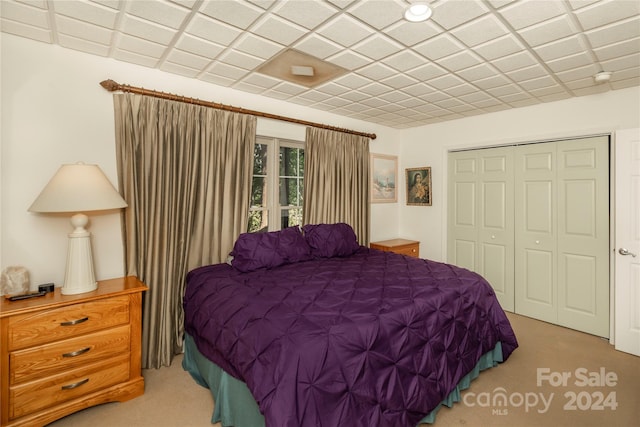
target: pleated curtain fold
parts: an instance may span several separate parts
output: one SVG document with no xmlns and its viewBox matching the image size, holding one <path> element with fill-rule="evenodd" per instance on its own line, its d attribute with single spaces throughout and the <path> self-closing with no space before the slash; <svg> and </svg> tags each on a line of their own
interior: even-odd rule
<svg viewBox="0 0 640 427">
<path fill-rule="evenodd" d="M 247 229 L 257 117 L 140 95 L 127 93 L 114 95 L 117 163 L 120 190 L 128 205 L 123 214 L 123 233 L 126 275 L 137 275 L 149 288 L 144 297 L 143 312 L 143 368 L 156 368 L 169 365 L 175 354 L 181 352 L 184 327 L 182 300 L 187 272 L 196 267 L 225 261 L 238 235 Z"/>
<path fill-rule="evenodd" d="M 361 245 L 368 245 L 370 229 L 369 152 L 369 138 L 325 129 L 309 127 L 306 129 L 305 152 L 305 170 L 303 224 L 310 224 L 344 222 L 351 225 L 355 232 Z"/>
</svg>

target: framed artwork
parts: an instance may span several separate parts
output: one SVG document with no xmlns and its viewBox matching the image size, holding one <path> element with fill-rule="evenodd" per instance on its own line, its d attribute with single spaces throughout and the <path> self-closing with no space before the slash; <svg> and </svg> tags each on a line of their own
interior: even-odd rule
<svg viewBox="0 0 640 427">
<path fill-rule="evenodd" d="M 422 167 L 418 168 L 410 168 L 406 169 L 407 205 L 424 206 L 432 206 L 431 167 Z"/>
<path fill-rule="evenodd" d="M 396 186 L 397 180 L 397 156 L 385 155 L 371 153 L 370 157 L 371 175 L 370 189 L 371 195 L 371 203 L 393 203 L 397 202 L 397 190 Z"/>
</svg>

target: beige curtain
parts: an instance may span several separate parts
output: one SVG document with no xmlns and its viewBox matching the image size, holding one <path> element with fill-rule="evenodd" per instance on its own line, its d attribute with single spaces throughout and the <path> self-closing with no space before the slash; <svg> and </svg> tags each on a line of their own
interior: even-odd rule
<svg viewBox="0 0 640 427">
<path fill-rule="evenodd" d="M 344 222 L 352 226 L 361 245 L 368 245 L 369 241 L 370 216 L 369 165 L 369 138 L 335 131 L 308 127 L 306 131 L 305 152 L 305 169 L 303 223 L 308 224 Z"/>
<path fill-rule="evenodd" d="M 256 117 L 189 104 L 132 94 L 115 94 L 114 99 L 118 174 L 120 189 L 128 205 L 123 214 L 123 238 L 125 242 L 125 266 L 127 275 L 137 275 L 150 289 L 144 294 L 143 313 L 143 368 L 156 368 L 169 365 L 174 355 L 181 352 L 183 329 L 182 301 L 186 273 L 194 267 L 224 261 L 238 235 L 246 230 L 249 207 L 256 125 Z"/>
</svg>

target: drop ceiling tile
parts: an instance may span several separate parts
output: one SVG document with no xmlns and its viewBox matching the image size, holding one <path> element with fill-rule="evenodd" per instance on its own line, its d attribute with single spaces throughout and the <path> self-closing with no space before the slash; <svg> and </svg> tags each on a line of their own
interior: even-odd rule
<svg viewBox="0 0 640 427">
<path fill-rule="evenodd" d="M 253 29 L 254 33 L 273 41 L 287 46 L 302 38 L 307 32 L 304 27 L 298 26 L 283 19 L 277 16 L 268 16 L 262 19 Z"/>
<path fill-rule="evenodd" d="M 459 42 L 445 33 L 439 36 L 430 39 L 420 44 L 413 47 L 413 49 L 432 61 L 435 61 L 439 59 L 464 50 L 464 46 Z"/>
<path fill-rule="evenodd" d="M 429 63 L 427 64 L 408 71 L 405 73 L 421 81 L 428 81 L 432 79 L 448 73 L 445 69 L 433 63 Z"/>
<path fill-rule="evenodd" d="M 418 83 L 404 88 L 403 87 L 402 91 L 413 96 L 417 97 L 435 92 L 436 90 L 432 87 L 424 83 Z"/>
<path fill-rule="evenodd" d="M 337 13 L 336 9 L 329 4 L 324 2 L 310 1 L 292 1 L 280 1 L 273 10 L 274 13 L 290 21 L 309 29 L 313 29 Z"/>
<path fill-rule="evenodd" d="M 381 63 L 377 62 L 357 70 L 357 73 L 361 75 L 369 78 L 373 80 L 379 80 L 396 74 L 398 72 L 393 69 Z"/>
<path fill-rule="evenodd" d="M 318 90 L 310 90 L 296 97 L 310 102 L 316 103 L 314 102 L 321 102 L 329 98 L 333 95 L 317 91 Z"/>
<path fill-rule="evenodd" d="M 543 7 L 539 7 L 538 0 L 523 0 L 525 1 L 516 2 L 499 10 L 499 12 L 512 27 L 517 30 L 551 19 L 564 13 L 565 11 L 562 2 L 550 1 L 546 1 Z"/>
<path fill-rule="evenodd" d="M 176 34 L 176 30 L 156 24 L 150 21 L 143 20 L 131 15 L 126 14 L 123 18 L 122 23 L 122 29 L 123 33 L 138 37 L 149 41 L 161 44 L 169 44 Z"/>
<path fill-rule="evenodd" d="M 352 89 L 356 89 L 368 84 L 372 83 L 372 80 L 359 75 L 354 73 L 348 74 L 337 78 L 333 81 L 347 88 Z"/>
<path fill-rule="evenodd" d="M 86 22 L 59 15 L 55 17 L 56 23 L 56 28 L 59 33 L 78 38 L 85 38 L 90 42 L 102 44 L 108 48 L 113 36 L 113 31 L 109 29 Z"/>
<path fill-rule="evenodd" d="M 237 83 L 232 86 L 235 89 L 245 92 L 256 94 L 262 94 L 265 90 L 265 88 L 259 86 L 255 86 L 250 84 L 245 81 L 240 81 L 242 82 Z"/>
<path fill-rule="evenodd" d="M 200 12 L 212 18 L 243 30 L 248 28 L 264 13 L 263 9 L 248 2 L 232 1 L 205 1 L 200 8 Z"/>
<path fill-rule="evenodd" d="M 63 47 L 79 51 L 101 56 L 107 56 L 109 53 L 109 46 L 100 43 L 96 43 L 88 40 L 75 37 L 63 34 L 58 34 L 58 43 Z"/>
<path fill-rule="evenodd" d="M 227 64 L 219 62 L 215 62 L 207 71 L 206 75 L 217 75 L 227 79 L 240 80 L 244 78 L 247 74 L 247 70 Z"/>
<path fill-rule="evenodd" d="M 166 61 L 194 70 L 201 71 L 205 69 L 210 63 L 211 59 L 197 55 L 177 49 L 172 49 L 166 58 Z"/>
<path fill-rule="evenodd" d="M 61 14 L 73 18 L 85 21 L 107 28 L 114 29 L 118 15 L 118 11 L 93 2 L 81 1 L 54 1 L 49 2 L 56 14 Z"/>
<path fill-rule="evenodd" d="M 227 64 L 250 71 L 255 69 L 264 63 L 262 59 L 237 51 L 232 50 L 225 52 L 218 57 L 218 61 Z"/>
<path fill-rule="evenodd" d="M 355 103 L 359 102 L 369 97 L 370 95 L 357 91 L 353 90 L 350 91 L 341 95 L 341 97 Z M 358 104 L 353 104 L 356 105 Z"/>
<path fill-rule="evenodd" d="M 316 31 L 323 36 L 345 47 L 349 47 L 373 34 L 374 30 L 348 15 L 340 15 Z"/>
<path fill-rule="evenodd" d="M 635 0 L 630 0 L 623 1 L 617 0 L 613 1 L 609 0 L 605 0 L 576 11 L 575 14 L 584 30 L 589 30 L 634 16 L 640 15 L 640 2 Z"/>
<path fill-rule="evenodd" d="M 205 73 L 199 77 L 201 80 L 217 85 L 225 87 L 231 87 L 238 79 L 232 78 L 224 77 L 220 75 L 212 73 Z"/>
<path fill-rule="evenodd" d="M 591 4 L 601 1 L 602 0 L 567 0 L 567 2 L 570 6 L 572 10 L 577 10 L 590 5 Z"/>
<path fill-rule="evenodd" d="M 402 49 L 402 46 L 396 42 L 380 34 L 376 34 L 353 46 L 352 50 L 375 60 L 379 60 L 385 57 L 396 53 Z"/>
<path fill-rule="evenodd" d="M 444 91 L 452 96 L 456 97 L 456 98 L 473 93 L 479 92 L 477 88 L 467 83 L 463 83 L 463 84 L 445 89 Z"/>
<path fill-rule="evenodd" d="M 281 80 L 259 73 L 251 73 L 244 78 L 241 82 L 257 87 L 262 88 L 262 90 L 268 89 L 272 88 L 281 82 Z"/>
<path fill-rule="evenodd" d="M 402 20 L 385 29 L 385 34 L 399 42 L 405 46 L 412 46 L 440 34 L 443 30 L 431 21 L 420 23 L 413 23 Z"/>
<path fill-rule="evenodd" d="M 566 16 L 559 16 L 559 17 L 534 25 L 519 31 L 518 33 L 530 46 L 534 47 L 573 35 L 579 33 L 574 27 L 572 21 L 567 19 Z"/>
<path fill-rule="evenodd" d="M 420 100 L 414 97 L 413 98 L 413 93 L 412 96 L 400 101 L 397 101 L 398 104 L 406 108 L 414 108 L 423 105 L 423 101 Z"/>
<path fill-rule="evenodd" d="M 593 50 L 595 54 L 600 61 L 612 59 L 619 57 L 624 56 L 635 53 L 640 51 L 640 38 L 635 38 L 629 40 L 609 45 Z"/>
<path fill-rule="evenodd" d="M 506 35 L 508 31 L 495 15 L 487 15 L 465 24 L 451 31 L 451 33 L 459 40 L 467 46 L 472 47 Z"/>
<path fill-rule="evenodd" d="M 218 56 L 224 49 L 224 47 L 212 42 L 185 33 L 181 35 L 175 46 L 178 49 L 198 55 L 207 58 L 212 59 Z"/>
<path fill-rule="evenodd" d="M 528 51 L 524 51 L 509 56 L 492 61 L 492 65 L 499 69 L 501 72 L 506 72 L 525 67 L 533 65 L 538 63 L 534 56 Z"/>
<path fill-rule="evenodd" d="M 349 50 L 345 50 L 327 58 L 326 60 L 343 68 L 349 70 L 355 70 L 364 66 L 367 64 L 372 63 L 370 59 L 362 55 L 356 53 Z"/>
<path fill-rule="evenodd" d="M 53 33 L 49 30 L 34 26 L 28 25 L 15 21 L 7 20 L 3 18 L 0 21 L 0 27 L 2 32 L 12 34 L 34 40 L 47 43 L 53 43 Z"/>
<path fill-rule="evenodd" d="M 185 66 L 181 64 L 177 64 L 172 62 L 164 62 L 160 67 L 161 70 L 167 72 L 192 78 L 195 78 L 199 74 L 200 70 L 193 69 Z"/>
<path fill-rule="evenodd" d="M 117 47 L 122 50 L 139 54 L 148 57 L 159 59 L 165 52 L 165 46 L 136 37 L 131 36 L 126 34 L 122 34 L 119 39 Z"/>
<path fill-rule="evenodd" d="M 640 67 L 640 53 L 635 53 L 630 55 L 625 56 L 606 61 L 602 61 L 602 65 L 605 70 L 609 71 L 613 71 L 622 70 L 630 68 L 636 68 Z"/>
<path fill-rule="evenodd" d="M 513 84 L 507 84 L 499 86 L 491 87 L 486 89 L 487 93 L 494 97 L 499 98 L 510 95 L 518 94 L 522 92 L 522 89 L 518 87 Z"/>
<path fill-rule="evenodd" d="M 568 55 L 578 54 L 587 50 L 588 48 L 579 36 L 571 36 L 536 48 L 533 50 L 545 61 L 550 61 Z"/>
<path fill-rule="evenodd" d="M 584 79 L 589 79 L 593 83 L 593 77 L 597 72 L 601 71 L 597 65 L 593 64 L 588 64 L 588 65 L 581 67 L 571 69 L 567 71 L 556 73 L 556 77 L 562 82 L 567 83 L 577 81 Z"/>
<path fill-rule="evenodd" d="M 220 45 L 227 46 L 241 34 L 240 30 L 222 22 L 213 19 L 202 14 L 196 14 L 191 20 L 186 29 L 186 33 L 214 42 Z"/>
<path fill-rule="evenodd" d="M 283 93 L 293 96 L 294 95 L 298 95 L 306 91 L 308 89 L 304 86 L 299 85 L 289 82 L 282 82 L 270 89 L 272 90 Z"/>
<path fill-rule="evenodd" d="M 473 50 L 479 55 L 489 61 L 515 53 L 524 49 L 521 43 L 512 35 L 507 35 L 474 47 Z"/>
<path fill-rule="evenodd" d="M 350 8 L 348 12 L 355 17 L 377 29 L 380 30 L 402 19 L 403 19 L 404 7 L 401 3 L 394 1 L 383 2 L 373 1 L 368 1 L 364 2 L 360 2 Z"/>
<path fill-rule="evenodd" d="M 476 90 L 476 91 L 466 94 L 458 96 L 460 99 L 467 103 L 472 104 L 476 104 L 490 101 L 497 102 L 497 101 L 486 93 L 482 92 Z"/>
<path fill-rule="evenodd" d="M 481 64 L 457 71 L 457 75 L 466 80 L 470 82 L 492 76 L 499 73 L 493 66 L 486 63 L 481 63 Z"/>
<path fill-rule="evenodd" d="M 262 8 L 263 9 L 268 9 L 278 0 L 247 0 L 251 3 Z"/>
<path fill-rule="evenodd" d="M 594 30 L 584 32 L 593 48 L 596 48 L 634 38 L 640 37 L 640 17 L 635 17 L 630 19 L 594 29 Z"/>
<path fill-rule="evenodd" d="M 176 29 L 181 27 L 186 17 L 190 14 L 190 10 L 165 0 L 157 0 L 152 2 L 142 1 L 136 1 L 127 3 L 127 13 L 138 17 L 138 18 L 151 21 L 161 25 Z"/>
<path fill-rule="evenodd" d="M 503 75 L 496 75 L 483 79 L 477 80 L 473 83 L 480 88 L 486 90 L 491 93 L 490 89 L 499 87 L 507 85 L 512 82 Z"/>
<path fill-rule="evenodd" d="M 542 76 L 544 77 L 535 78 L 530 80 L 524 81 L 519 81 L 519 85 L 528 91 L 532 91 L 536 89 L 546 88 L 550 87 L 557 86 L 557 83 L 555 79 L 549 76 Z"/>
<path fill-rule="evenodd" d="M 264 38 L 249 34 L 243 34 L 234 44 L 234 48 L 251 55 L 265 59 L 268 59 L 274 56 L 283 50 L 284 46 Z"/>
<path fill-rule="evenodd" d="M 338 52 L 342 51 L 343 48 L 335 43 L 319 35 L 311 33 L 302 40 L 295 44 L 294 47 L 296 50 L 301 51 L 317 58 L 324 59 Z"/>
<path fill-rule="evenodd" d="M 47 10 L 32 7 L 32 6 L 13 1 L 7 2 L 9 1 L 0 3 L 0 10 L 3 21 L 7 20 L 34 26 L 44 29 L 50 28 Z"/>
<path fill-rule="evenodd" d="M 403 74 L 398 74 L 381 80 L 380 83 L 387 85 L 395 89 L 401 89 L 419 82 L 415 79 Z"/>
<path fill-rule="evenodd" d="M 483 63 L 483 61 L 472 52 L 468 51 L 462 51 L 444 58 L 441 58 L 438 62 L 441 66 L 451 71 L 455 72 L 459 70 L 467 68 Z"/>
<path fill-rule="evenodd" d="M 548 72 L 543 66 L 537 64 L 530 66 L 511 71 L 504 74 L 515 81 L 523 81 L 548 76 Z"/>
<path fill-rule="evenodd" d="M 359 90 L 368 94 L 372 96 L 377 96 L 381 94 L 389 92 L 390 88 L 387 86 L 380 83 L 375 82 L 373 83 L 368 85 L 360 88 Z"/>
<path fill-rule="evenodd" d="M 118 48 L 116 48 L 113 53 L 113 58 L 122 61 L 144 66 L 149 67 L 154 67 L 158 64 L 157 58 L 150 57 L 145 55 L 141 55 L 136 53 Z"/>
<path fill-rule="evenodd" d="M 406 71 L 414 68 L 425 63 L 425 58 L 411 51 L 407 50 L 406 51 L 402 51 L 395 54 L 382 60 L 381 62 L 392 67 L 397 70 L 402 71 Z"/>
<path fill-rule="evenodd" d="M 559 72 L 568 70 L 573 68 L 580 67 L 587 65 L 592 63 L 592 59 L 591 55 L 587 52 L 583 52 L 581 53 L 572 55 L 561 58 L 551 61 L 547 61 L 546 63 L 549 68 L 555 72 Z"/>
<path fill-rule="evenodd" d="M 464 82 L 460 78 L 454 75 L 448 74 L 443 76 L 442 76 L 429 80 L 429 85 L 441 90 L 462 84 Z"/>
<path fill-rule="evenodd" d="M 433 10 L 432 20 L 448 30 L 486 14 L 488 11 L 487 7 L 483 4 L 478 2 L 458 1 L 454 0 L 447 0 L 434 5 Z"/>
<path fill-rule="evenodd" d="M 347 88 L 334 82 L 327 82 L 317 87 L 316 89 L 320 92 L 334 96 L 338 96 L 347 91 Z"/>
</svg>

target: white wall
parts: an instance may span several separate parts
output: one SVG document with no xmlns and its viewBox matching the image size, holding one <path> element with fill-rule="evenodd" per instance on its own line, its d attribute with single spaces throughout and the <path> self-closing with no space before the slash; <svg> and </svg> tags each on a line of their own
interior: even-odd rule
<svg viewBox="0 0 640 427">
<path fill-rule="evenodd" d="M 13 36 L 1 34 L 2 142 L 0 156 L 0 214 L 1 224 L 0 269 L 15 265 L 25 266 L 30 272 L 32 289 L 40 283 L 52 281 L 59 285 L 63 282 L 66 257 L 67 235 L 71 230 L 68 215 L 45 215 L 28 213 L 27 209 L 61 164 L 81 161 L 98 164 L 117 186 L 112 95 L 99 85 L 101 80 L 112 79 L 119 83 L 148 88 L 255 110 L 377 134 L 378 138 L 371 143 L 371 152 L 397 154 L 396 130 L 264 97 L 253 95 L 155 70 L 119 62 Z M 121 276 L 124 270 L 119 214 L 115 213 L 91 215 L 88 229 L 92 232 L 96 276 L 98 280 Z M 372 211 L 372 239 L 378 239 L 398 234 L 398 205 L 388 206 L 374 205 Z M 260 118 L 257 128 L 262 135 L 304 139 L 304 126 Z"/>
<path fill-rule="evenodd" d="M 405 189 L 404 168 L 431 166 L 433 177 L 433 198 L 431 207 L 407 206 L 404 192 L 400 190 L 400 236 L 421 241 L 421 257 L 446 261 L 447 152 L 452 149 L 498 145 L 519 142 L 528 142 L 612 132 L 619 129 L 640 127 L 640 86 L 603 93 L 504 111 L 401 131 L 401 167 L 400 186 Z"/>
</svg>

